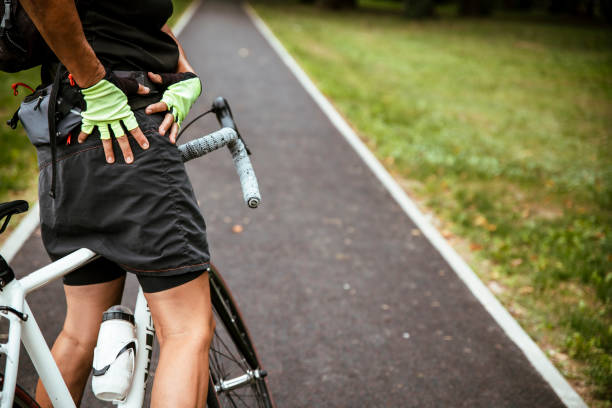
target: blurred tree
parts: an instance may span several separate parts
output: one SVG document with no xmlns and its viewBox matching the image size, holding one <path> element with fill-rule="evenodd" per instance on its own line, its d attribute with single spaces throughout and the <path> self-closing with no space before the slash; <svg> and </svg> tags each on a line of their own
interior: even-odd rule
<svg viewBox="0 0 612 408">
<path fill-rule="evenodd" d="M 532 9 L 534 6 L 535 1 L 533 0 L 502 0 L 501 2 L 501 6 L 506 9 L 526 11 Z"/>
<path fill-rule="evenodd" d="M 404 0 L 405 8 L 405 15 L 410 18 L 416 18 L 429 17 L 434 14 L 434 0 Z"/>
<path fill-rule="evenodd" d="M 464 16 L 485 16 L 491 14 L 492 9 L 494 0 L 459 0 L 459 13 Z"/>
<path fill-rule="evenodd" d="M 601 0 L 600 3 L 600 11 L 603 16 L 604 17 L 610 22 L 612 22 L 612 0 Z"/>
<path fill-rule="evenodd" d="M 526 12 L 536 9 L 541 11 L 546 10 L 552 14 L 561 14 L 594 18 L 603 18 L 612 22 L 612 0 L 386 0 L 404 4 L 404 14 L 410 18 L 424 18 L 434 16 L 436 5 L 452 3 L 457 4 L 460 16 L 489 16 L 493 10 L 498 8 L 522 12 Z M 355 8 L 359 5 L 359 0 L 298 0 L 303 4 L 314 4 L 333 9 Z"/>
<path fill-rule="evenodd" d="M 583 15 L 581 16 L 593 17 L 595 14 L 595 0 L 550 0 L 549 12 L 556 14 L 568 14 L 574 16 Z M 605 8 L 607 1 L 605 0 L 600 0 L 600 8 Z"/>
<path fill-rule="evenodd" d="M 327 8 L 336 9 L 355 8 L 357 5 L 357 0 L 317 0 L 316 2 L 322 6 Z M 315 1 L 310 1 L 311 3 Z"/>
</svg>

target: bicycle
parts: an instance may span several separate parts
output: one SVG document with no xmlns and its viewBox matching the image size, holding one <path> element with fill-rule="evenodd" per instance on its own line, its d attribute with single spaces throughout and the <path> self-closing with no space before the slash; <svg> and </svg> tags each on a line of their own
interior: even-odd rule
<svg viewBox="0 0 612 408">
<path fill-rule="evenodd" d="M 95 259 L 99 256 L 87 248 L 82 248 L 20 279 L 16 279 L 12 270 L 0 254 L 0 316 L 9 320 L 9 330 L 7 343 L 0 343 L 0 355 L 6 355 L 4 375 L 0 375 L 0 408 L 39 408 L 38 404 L 16 383 L 21 341 L 22 342 L 54 406 L 64 408 L 76 407 L 25 298 L 26 295 L 61 277 Z M 269 391 L 266 376 L 240 311 L 227 285 L 215 267 L 209 267 L 210 294 L 214 316 L 217 323 L 209 354 L 209 378 L 207 406 L 211 408 L 239 407 L 275 408 L 274 403 Z M 193 120 L 214 111 L 221 126 L 220 130 L 177 147 L 185 161 L 199 157 L 227 145 L 231 153 L 239 176 L 245 203 L 255 209 L 261 201 L 257 181 L 248 156 L 249 152 L 237 129 L 228 102 L 221 96 L 214 101 L 212 109 Z M 142 408 L 146 390 L 155 335 L 152 318 L 141 288 L 139 288 L 134 314 L 138 346 L 135 355 L 135 366 L 131 388 L 126 399 L 112 402 L 122 408 Z M 27 202 L 19 200 L 0 204 L 0 221 L 5 220 L 0 229 L 1 234 L 10 221 L 11 216 L 28 210 Z"/>
</svg>

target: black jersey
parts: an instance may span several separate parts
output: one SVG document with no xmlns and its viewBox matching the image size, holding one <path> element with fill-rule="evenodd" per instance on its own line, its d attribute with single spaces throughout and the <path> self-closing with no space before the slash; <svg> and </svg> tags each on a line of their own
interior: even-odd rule
<svg viewBox="0 0 612 408">
<path fill-rule="evenodd" d="M 172 14 L 173 8 L 171 0 L 79 0 L 77 4 L 81 18 L 85 35 L 97 56 L 104 65 L 112 70 L 131 70 L 161 72 L 176 72 L 179 54 L 178 47 L 174 40 L 160 29 Z"/>
</svg>

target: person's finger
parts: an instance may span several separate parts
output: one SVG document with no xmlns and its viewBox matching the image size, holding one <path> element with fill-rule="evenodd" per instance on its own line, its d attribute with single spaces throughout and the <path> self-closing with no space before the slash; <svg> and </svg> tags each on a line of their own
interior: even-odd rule
<svg viewBox="0 0 612 408">
<path fill-rule="evenodd" d="M 174 121 L 174 118 L 172 114 L 168 113 L 169 114 L 166 114 L 158 130 L 161 135 L 164 136 L 167 131 L 171 126 Z"/>
<path fill-rule="evenodd" d="M 82 118 L 80 133 L 77 139 L 78 143 L 83 143 L 92 132 L 93 132 L 95 125 L 85 118 Z"/>
<path fill-rule="evenodd" d="M 122 126 L 120 122 L 114 122 L 110 124 L 110 126 L 115 137 L 118 138 L 125 135 L 125 133 Z"/>
<path fill-rule="evenodd" d="M 162 101 L 155 103 L 148 106 L 147 107 L 145 112 L 148 114 L 156 113 L 160 112 L 164 112 L 168 110 L 168 107 L 166 103 Z"/>
<path fill-rule="evenodd" d="M 127 135 L 122 135 L 124 136 L 116 137 L 117 142 L 118 142 L 123 154 L 125 162 L 130 165 L 134 160 L 133 155 L 128 139 Z"/>
<path fill-rule="evenodd" d="M 111 137 L 110 131 L 107 123 L 97 127 L 100 133 L 100 138 L 103 139 L 110 139 Z"/>
<path fill-rule="evenodd" d="M 102 139 L 102 143 L 107 163 L 111 164 L 115 161 L 112 143 L 111 139 Z"/>
<path fill-rule="evenodd" d="M 84 132 L 80 132 L 77 139 L 78 143 L 83 143 L 88 137 L 90 135 Z"/>
<path fill-rule="evenodd" d="M 174 122 L 171 127 L 169 139 L 172 144 L 175 144 L 179 129 L 178 123 Z"/>
<path fill-rule="evenodd" d="M 148 140 L 139 127 L 136 128 L 130 131 L 131 134 L 135 139 L 140 146 L 141 148 L 145 150 L 149 148 L 149 144 Z"/>
<path fill-rule="evenodd" d="M 141 95 L 145 95 L 149 93 L 150 91 L 151 90 L 147 87 L 139 83 L 138 85 L 138 89 L 137 94 Z"/>
<path fill-rule="evenodd" d="M 163 81 L 161 75 L 153 73 L 154 72 L 148 72 L 148 76 L 150 80 L 154 83 L 158 84 L 162 84 Z"/>
</svg>

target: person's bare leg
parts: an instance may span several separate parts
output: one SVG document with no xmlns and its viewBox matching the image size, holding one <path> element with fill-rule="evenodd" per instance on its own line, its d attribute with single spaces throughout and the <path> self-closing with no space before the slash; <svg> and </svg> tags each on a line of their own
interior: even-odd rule
<svg viewBox="0 0 612 408">
<path fill-rule="evenodd" d="M 75 402 L 78 407 L 92 366 L 93 353 L 96 343 L 103 312 L 112 306 L 121 302 L 125 277 L 121 277 L 112 281 L 98 284 L 78 286 L 64 286 L 67 304 L 67 313 L 63 328 L 55 342 L 52 351 L 53 356 Z M 42 408 L 51 408 L 52 404 L 42 384 L 39 379 L 36 390 L 36 400 Z"/>
<path fill-rule="evenodd" d="M 212 310 L 209 287 L 208 274 L 205 273 L 199 277 L 180 286 L 159 292 L 145 294 L 153 319 L 160 345 L 160 356 L 156 371 L 152 394 L 151 408 L 173 407 L 178 408 L 199 408 L 205 406 L 208 388 L 208 351 L 211 343 L 215 325 Z"/>
</svg>

